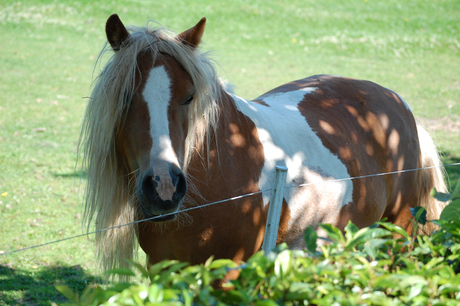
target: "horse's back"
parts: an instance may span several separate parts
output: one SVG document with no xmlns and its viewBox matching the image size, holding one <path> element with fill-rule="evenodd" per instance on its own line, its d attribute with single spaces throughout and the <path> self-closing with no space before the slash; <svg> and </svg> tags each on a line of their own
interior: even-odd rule
<svg viewBox="0 0 460 306">
<path fill-rule="evenodd" d="M 279 87 L 256 99 L 258 113 L 274 117 L 265 122 L 260 114 L 253 114 L 260 133 L 268 133 L 262 143 L 266 149 L 265 169 L 268 177 L 274 164 L 286 165 L 289 169 L 287 184 L 290 187 L 298 185 L 304 186 L 290 188 L 286 193 L 290 217 L 289 224 L 284 225 L 287 230 L 285 240 L 293 246 L 302 243 L 301 234 L 307 224 L 315 226 L 319 223 L 331 223 L 343 228 L 349 220 L 361 227 L 366 226 L 384 217 L 397 222 L 403 210 L 408 206 L 415 206 L 418 201 L 417 176 L 414 172 L 382 176 L 371 175 L 419 167 L 419 147 L 415 121 L 407 105 L 399 96 L 390 90 L 371 82 L 331 76 L 321 75 L 292 82 Z M 269 151 L 275 148 L 285 152 L 274 157 Z M 361 176 L 371 176 L 366 178 L 349 180 Z"/>
</svg>

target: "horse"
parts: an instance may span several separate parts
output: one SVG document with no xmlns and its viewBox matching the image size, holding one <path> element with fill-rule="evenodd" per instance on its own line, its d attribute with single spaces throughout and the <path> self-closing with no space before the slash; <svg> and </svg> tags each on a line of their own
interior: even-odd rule
<svg viewBox="0 0 460 306">
<path fill-rule="evenodd" d="M 329 75 L 316 75 L 282 85 L 251 101 L 229 92 L 217 74 L 212 59 L 199 48 L 207 20 L 203 18 L 193 27 L 177 35 L 163 27 L 126 27 L 115 13 L 107 19 L 106 29 L 107 41 L 99 57 L 109 51 L 112 55 L 96 78 L 84 118 L 81 139 L 87 176 L 85 220 L 89 227 L 95 218 L 97 252 L 105 269 L 124 266 L 125 258 L 131 259 L 139 245 L 146 254 L 149 265 L 169 258 L 197 265 L 212 257 L 244 261 L 261 249 L 263 241 L 275 166 L 287 166 L 287 171 L 277 243 L 286 243 L 292 250 L 305 248 L 303 232 L 309 225 L 322 235 L 319 223 L 328 223 L 343 229 L 350 220 L 361 229 L 385 218 L 411 233 L 412 229 L 410 208 L 420 205 L 426 208 L 430 221 L 438 218 L 444 205 L 430 196 L 431 189 L 446 190 L 440 159 L 431 137 L 415 120 L 407 104 L 398 94 L 373 82 Z M 423 230 L 428 233 L 435 228 L 429 224 Z M 215 205 L 206 204 L 231 199 Z"/>
</svg>

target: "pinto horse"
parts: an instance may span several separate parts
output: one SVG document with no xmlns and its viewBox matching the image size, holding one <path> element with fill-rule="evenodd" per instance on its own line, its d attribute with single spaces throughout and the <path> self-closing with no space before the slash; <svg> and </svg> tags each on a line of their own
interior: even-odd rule
<svg viewBox="0 0 460 306">
<path fill-rule="evenodd" d="M 280 86 L 252 101 L 244 99 L 226 91 L 219 79 L 207 54 L 198 49 L 205 27 L 205 18 L 178 36 L 163 28 L 126 28 L 117 15 L 111 15 L 106 24 L 107 44 L 101 53 L 113 50 L 113 54 L 96 80 L 85 115 L 82 138 L 88 175 L 85 219 L 89 225 L 96 214 L 96 230 L 111 229 L 97 233 L 96 242 L 105 268 L 123 265 L 124 258 L 132 258 L 137 242 L 147 255 L 150 265 L 165 259 L 175 259 L 193 264 L 205 262 L 210 256 L 245 261 L 262 247 L 274 170 L 277 165 L 287 166 L 288 170 L 277 242 L 284 242 L 294 249 L 305 247 L 303 232 L 307 226 L 312 226 L 322 236 L 318 223 L 329 223 L 342 228 L 350 221 L 362 228 L 384 218 L 411 232 L 410 208 L 420 204 L 427 209 L 429 219 L 438 219 L 442 205 L 430 196 L 430 189 L 446 190 L 437 151 L 426 131 L 417 124 L 408 106 L 397 93 L 371 82 L 327 75 L 316 75 Z M 182 212 L 181 210 L 250 193 L 254 195 Z M 144 219 L 151 220 L 127 226 L 120 225 Z M 417 171 L 402 171 L 424 167 L 433 167 Z"/>
</svg>

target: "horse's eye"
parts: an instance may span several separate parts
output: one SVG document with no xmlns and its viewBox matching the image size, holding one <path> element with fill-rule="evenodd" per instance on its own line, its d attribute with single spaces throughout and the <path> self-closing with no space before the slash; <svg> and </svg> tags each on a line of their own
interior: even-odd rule
<svg viewBox="0 0 460 306">
<path fill-rule="evenodd" d="M 185 106 L 190 104 L 193 100 L 194 98 L 194 94 L 192 95 L 185 101 L 183 105 Z"/>
</svg>

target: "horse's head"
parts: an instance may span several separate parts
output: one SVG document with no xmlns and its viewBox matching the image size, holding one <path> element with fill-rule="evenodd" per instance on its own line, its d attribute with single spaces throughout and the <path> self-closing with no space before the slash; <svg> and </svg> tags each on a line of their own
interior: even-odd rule
<svg viewBox="0 0 460 306">
<path fill-rule="evenodd" d="M 190 110 L 193 105 L 197 90 L 191 76 L 175 58 L 166 52 L 156 52 L 151 48 L 146 48 L 138 53 L 133 91 L 124 98 L 129 99 L 116 135 L 116 145 L 131 175 L 135 175 L 135 193 L 144 218 L 159 216 L 166 214 L 171 214 L 151 221 L 163 221 L 175 219 L 174 213 L 180 208 L 187 190 L 187 182 L 183 170 L 186 141 L 190 126 L 189 122 Z M 130 35 L 116 14 L 108 19 L 106 26 L 107 39 L 115 52 L 122 52 L 124 48 L 130 44 Z M 196 26 L 177 36 L 177 44 L 185 44 L 186 48 L 193 49 L 199 44 L 205 27 L 204 17 Z M 155 40 L 149 44 L 155 44 Z"/>
</svg>

